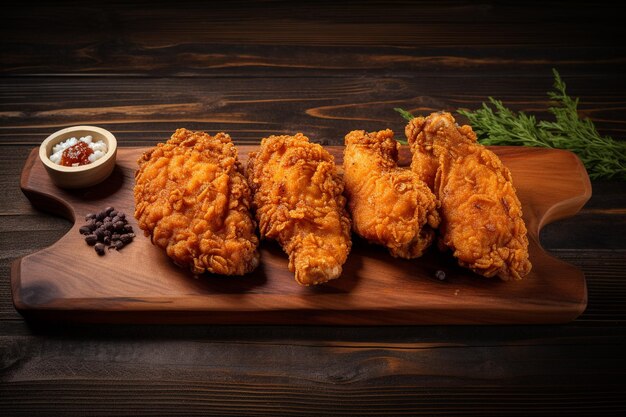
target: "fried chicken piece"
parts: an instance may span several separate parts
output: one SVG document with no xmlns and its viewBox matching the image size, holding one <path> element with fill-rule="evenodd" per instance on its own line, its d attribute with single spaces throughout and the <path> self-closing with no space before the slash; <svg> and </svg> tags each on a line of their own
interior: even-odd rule
<svg viewBox="0 0 626 417">
<path fill-rule="evenodd" d="M 430 189 L 434 190 L 435 177 L 439 166 L 439 159 L 433 154 L 432 142 L 426 141 L 409 141 L 412 155 L 411 165 L 411 169 L 421 180 L 425 182 Z M 417 124 L 412 121 L 406 125 L 405 132 L 407 138 L 417 136 L 416 128 Z"/>
<path fill-rule="evenodd" d="M 344 178 L 349 209 L 353 220 L 353 228 L 356 233 L 371 242 L 386 246 L 393 257 L 410 258 L 420 257 L 433 240 L 434 232 L 440 221 L 435 196 L 423 181 L 411 170 L 397 167 L 398 153 L 400 145 L 393 139 L 393 132 L 388 129 L 378 132 L 352 131 L 345 136 L 344 165 Z"/>
<path fill-rule="evenodd" d="M 339 277 L 351 247 L 350 221 L 345 208 L 345 199 L 342 194 L 343 182 L 337 172 L 333 157 L 318 144 L 310 143 L 307 137 L 299 133 L 294 136 L 273 136 L 263 139 L 259 151 L 251 153 L 247 169 L 248 181 L 254 194 L 253 201 L 261 237 L 277 240 L 289 257 L 289 270 L 295 273 L 295 280 L 302 285 L 319 284 Z"/>
<path fill-rule="evenodd" d="M 251 271 L 259 264 L 258 239 L 255 233 L 256 226 L 250 212 L 250 191 L 237 156 L 237 151 L 229 135 L 222 133 L 212 136 L 202 132 L 194 132 L 179 128 L 165 144 L 161 143 L 138 159 L 139 168 L 135 175 L 135 216 L 146 236 L 151 235 L 152 243 L 165 250 L 168 256 L 179 266 L 188 268 L 195 274 L 206 272 L 227 275 L 242 275 Z"/>
<path fill-rule="evenodd" d="M 460 265 L 486 277 L 498 276 L 503 280 L 520 279 L 529 273 L 531 264 L 529 260 L 527 230 L 523 220 L 521 204 L 517 197 L 510 172 L 495 154 L 477 142 L 476 135 L 470 126 L 458 126 L 451 114 L 442 112 L 412 119 L 406 128 L 407 137 L 413 153 L 424 153 L 417 159 L 413 159 L 412 169 L 425 178 L 432 177 L 432 164 L 427 161 L 437 160 L 436 173 L 434 177 L 434 191 L 441 204 L 442 222 L 440 228 L 442 245 L 452 250 Z"/>
</svg>

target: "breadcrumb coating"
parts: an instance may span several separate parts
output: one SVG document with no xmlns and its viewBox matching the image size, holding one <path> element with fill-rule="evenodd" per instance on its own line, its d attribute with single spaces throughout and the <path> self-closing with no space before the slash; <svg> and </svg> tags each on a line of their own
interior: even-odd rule
<svg viewBox="0 0 626 417">
<path fill-rule="evenodd" d="M 339 277 L 351 247 L 350 221 L 345 208 L 345 199 L 342 194 L 343 182 L 337 172 L 333 157 L 319 144 L 310 143 L 307 137 L 299 133 L 294 136 L 271 136 L 262 140 L 259 151 L 251 153 L 247 169 L 248 180 L 253 193 L 253 205 L 259 225 L 261 238 L 277 240 L 289 257 L 289 270 L 295 273 L 295 280 L 302 285 L 319 284 Z"/>
<path fill-rule="evenodd" d="M 424 177 L 434 177 L 433 189 L 441 204 L 442 223 L 440 227 L 440 244 L 452 250 L 460 265 L 486 277 L 498 276 L 503 280 L 520 279 L 529 273 L 531 264 L 529 260 L 527 230 L 522 217 L 522 208 L 514 187 L 511 173 L 495 154 L 477 142 L 476 135 L 470 126 L 458 126 L 451 114 L 442 112 L 425 117 L 417 117 L 410 121 L 406 129 L 408 141 L 414 154 L 423 154 L 418 158 L 413 158 L 412 169 Z"/>
<path fill-rule="evenodd" d="M 397 167 L 399 145 L 393 138 L 393 132 L 388 129 L 377 132 L 353 131 L 345 136 L 344 165 L 344 177 L 349 210 L 352 216 L 354 232 L 371 242 L 386 246 L 392 256 L 409 259 L 420 257 L 433 240 L 434 232 L 440 221 L 435 196 L 423 181 L 411 170 Z"/>
<path fill-rule="evenodd" d="M 250 214 L 250 191 L 237 156 L 237 151 L 229 135 L 222 133 L 211 136 L 203 132 L 193 132 L 186 129 L 178 129 L 166 143 L 161 143 L 138 159 L 139 168 L 135 175 L 135 216 L 145 235 L 150 236 L 153 244 L 165 250 L 167 254 L 177 265 L 190 269 L 194 275 L 206 272 L 227 275 L 242 275 L 251 271 L 259 264 L 258 239 L 255 233 L 255 223 Z"/>
</svg>

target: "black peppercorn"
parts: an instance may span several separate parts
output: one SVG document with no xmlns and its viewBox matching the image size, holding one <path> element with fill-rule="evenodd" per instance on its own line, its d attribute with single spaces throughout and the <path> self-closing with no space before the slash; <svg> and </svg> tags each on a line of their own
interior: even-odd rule
<svg viewBox="0 0 626 417">
<path fill-rule="evenodd" d="M 97 253 L 101 256 L 105 254 L 105 245 L 102 243 L 99 242 L 95 244 L 94 248 Z"/>
<path fill-rule="evenodd" d="M 98 241 L 98 237 L 97 239 L 96 235 L 90 234 L 85 237 L 85 239 L 86 243 L 91 246 L 95 245 Z"/>
<path fill-rule="evenodd" d="M 120 236 L 120 241 L 121 241 L 125 244 L 127 244 L 131 242 L 133 238 L 128 234 L 123 234 L 121 235 Z"/>
<path fill-rule="evenodd" d="M 86 223 L 79 228 L 79 232 L 85 236 L 85 240 L 88 245 L 93 246 L 95 250 L 100 256 L 104 255 L 106 248 L 119 250 L 131 242 L 135 236 L 132 226 L 128 223 L 123 212 L 119 212 L 110 206 L 96 213 L 90 213 L 85 216 Z"/>
</svg>

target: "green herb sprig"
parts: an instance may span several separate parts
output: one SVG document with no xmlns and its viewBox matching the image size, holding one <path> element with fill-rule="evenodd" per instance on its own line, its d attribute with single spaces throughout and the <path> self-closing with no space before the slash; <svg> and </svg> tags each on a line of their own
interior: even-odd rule
<svg viewBox="0 0 626 417">
<path fill-rule="evenodd" d="M 398 112 L 404 118 L 408 121 L 409 121 L 415 117 L 409 112 L 401 108 L 394 108 L 394 110 Z M 396 138 L 397 142 L 402 143 L 400 144 L 406 145 L 408 144 L 408 140 Z"/>
<path fill-rule="evenodd" d="M 409 112 L 401 108 L 394 108 L 394 110 L 398 112 L 402 117 L 408 121 L 412 120 L 415 116 L 414 116 Z"/>
<path fill-rule="evenodd" d="M 578 114 L 579 98 L 573 99 L 566 94 L 566 86 L 557 71 L 553 69 L 555 79 L 553 91 L 548 92 L 549 98 L 557 102 L 556 106 L 549 107 L 548 111 L 555 116 L 555 121 L 537 121 L 535 117 L 521 112 L 516 113 L 505 107 L 501 101 L 489 97 L 490 106 L 484 102 L 479 110 L 458 109 L 458 113 L 467 117 L 478 137 L 479 142 L 485 145 L 513 145 L 565 149 L 577 154 L 587 169 L 591 179 L 610 178 L 626 180 L 626 142 L 617 141 L 607 136 L 601 136 L 597 131 L 592 121 L 587 118 L 581 119 Z M 409 112 L 396 108 L 405 119 L 409 120 L 413 117 Z"/>
</svg>

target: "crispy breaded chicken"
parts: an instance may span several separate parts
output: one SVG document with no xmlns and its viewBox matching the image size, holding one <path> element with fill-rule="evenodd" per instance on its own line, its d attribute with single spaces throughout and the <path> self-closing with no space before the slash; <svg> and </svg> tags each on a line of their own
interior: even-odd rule
<svg viewBox="0 0 626 417">
<path fill-rule="evenodd" d="M 432 168 L 436 167 L 433 185 L 434 191 L 441 204 L 442 223 L 440 227 L 441 244 L 452 250 L 460 265 L 486 277 L 499 276 L 502 280 L 520 279 L 529 273 L 531 264 L 529 260 L 527 230 L 522 217 L 521 203 L 517 197 L 510 172 L 495 154 L 477 142 L 476 136 L 469 125 L 459 127 L 451 114 L 441 112 L 425 117 L 417 117 L 410 121 L 406 129 L 407 138 L 413 152 L 422 154 L 418 159 L 414 158 L 412 168 L 423 178 L 433 177 Z"/>
<path fill-rule="evenodd" d="M 253 192 L 253 204 L 259 224 L 261 238 L 276 239 L 289 257 L 289 270 L 295 273 L 295 280 L 302 285 L 319 284 L 339 277 L 351 247 L 350 221 L 345 208 L 345 199 L 342 194 L 343 182 L 339 176 L 332 156 L 318 144 L 310 143 L 307 137 L 299 133 L 294 136 L 271 136 L 262 140 L 259 151 L 251 153 L 247 168 L 248 181 Z"/>
<path fill-rule="evenodd" d="M 344 165 L 344 178 L 349 209 L 353 220 L 353 228 L 356 233 L 371 242 L 386 246 L 393 257 L 410 258 L 420 257 L 433 240 L 434 232 L 440 221 L 435 196 L 423 181 L 411 170 L 397 167 L 399 145 L 393 138 L 393 132 L 389 129 L 377 132 L 353 131 L 345 136 Z"/>
<path fill-rule="evenodd" d="M 146 236 L 150 235 L 153 244 L 165 250 L 168 256 L 178 265 L 189 269 L 195 274 L 206 272 L 228 275 L 241 275 L 251 271 L 259 264 L 258 239 L 255 233 L 256 226 L 250 212 L 250 191 L 237 156 L 237 152 L 229 136 L 223 132 L 213 136 L 200 132 L 194 132 L 179 128 L 165 144 L 161 143 L 138 159 L 139 168 L 135 176 L 135 215 Z"/>
</svg>

